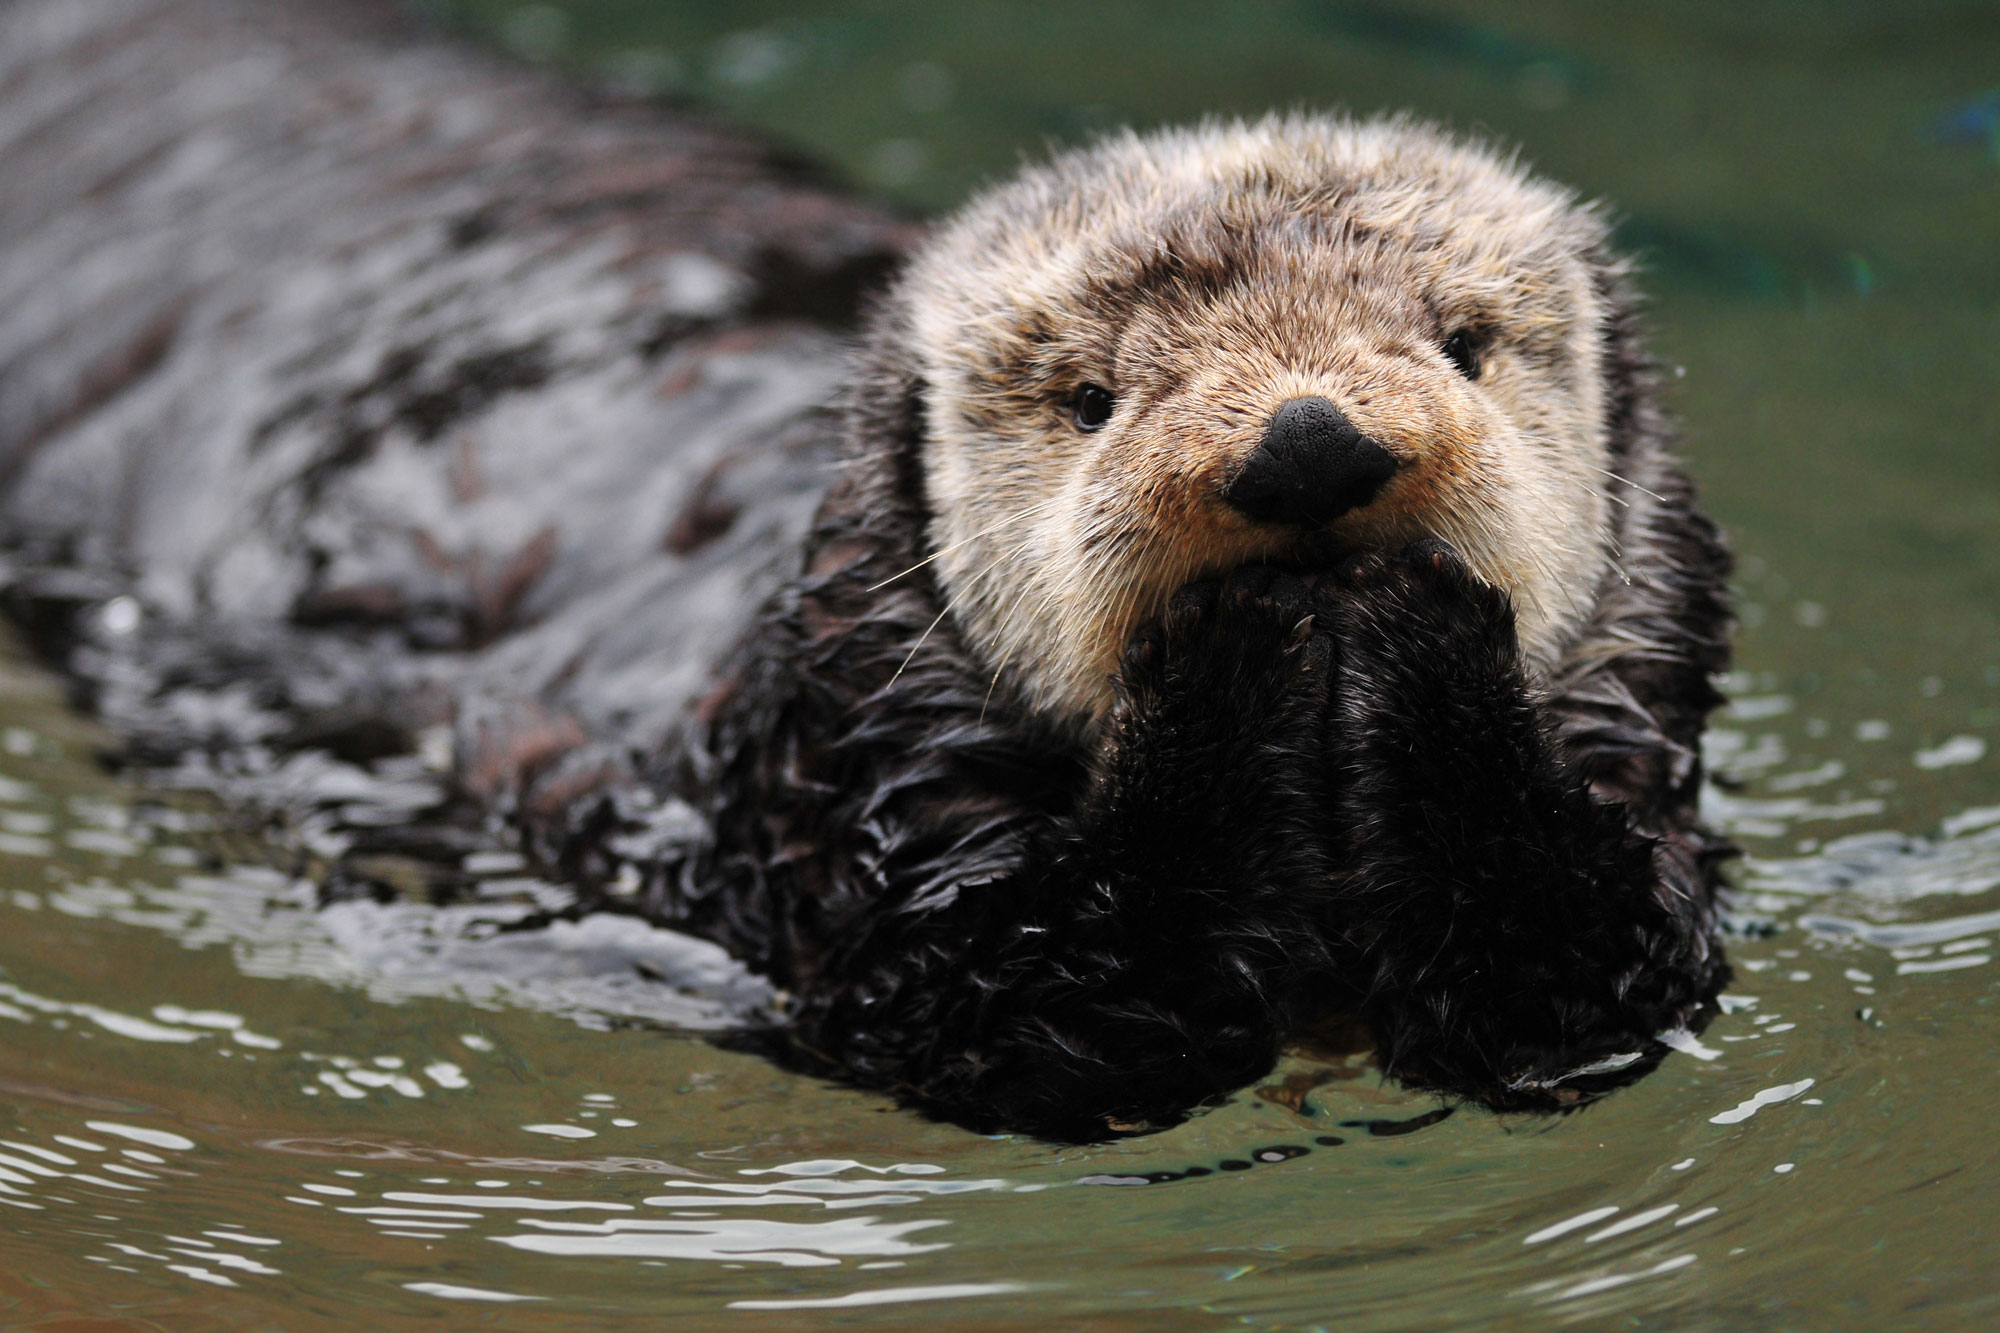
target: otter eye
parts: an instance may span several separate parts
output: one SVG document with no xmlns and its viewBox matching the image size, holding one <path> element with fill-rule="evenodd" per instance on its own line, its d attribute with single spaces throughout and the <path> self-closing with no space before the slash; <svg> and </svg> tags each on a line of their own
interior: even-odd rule
<svg viewBox="0 0 2000 1333">
<path fill-rule="evenodd" d="M 1479 345 L 1470 330 L 1460 329 L 1451 334 L 1442 345 L 1442 353 L 1466 379 L 1475 380 L 1479 378 L 1481 370 Z"/>
<path fill-rule="evenodd" d="M 1074 422 L 1080 430 L 1093 431 L 1101 427 L 1111 416 L 1115 402 L 1111 392 L 1095 384 L 1086 384 L 1077 391 L 1074 402 Z"/>
</svg>

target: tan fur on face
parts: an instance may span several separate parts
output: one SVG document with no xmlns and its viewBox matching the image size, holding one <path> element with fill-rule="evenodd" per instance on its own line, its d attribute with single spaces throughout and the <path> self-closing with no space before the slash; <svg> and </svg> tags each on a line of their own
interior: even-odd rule
<svg viewBox="0 0 2000 1333">
<path fill-rule="evenodd" d="M 1059 158 L 975 200 L 924 247 L 900 286 L 926 391 L 925 471 L 940 581 L 967 639 L 1026 702 L 1077 722 L 1102 716 L 1120 648 L 1188 580 L 1262 560 L 1330 560 L 1337 551 L 1443 536 L 1515 600 L 1524 650 L 1538 672 L 1551 669 L 1587 611 L 1607 558 L 1602 221 L 1568 194 L 1490 152 L 1413 122 L 1292 117 L 1117 138 Z M 1249 522 L 1220 497 L 1284 401 L 1324 395 L 1401 462 L 1379 498 L 1315 535 Z M 1118 395 L 1111 421 L 1091 434 L 1073 424 L 1074 393 L 1088 382 Z M 1439 350 L 1452 331 L 1470 327 L 1485 339 L 1480 379 L 1465 380 Z"/>
</svg>

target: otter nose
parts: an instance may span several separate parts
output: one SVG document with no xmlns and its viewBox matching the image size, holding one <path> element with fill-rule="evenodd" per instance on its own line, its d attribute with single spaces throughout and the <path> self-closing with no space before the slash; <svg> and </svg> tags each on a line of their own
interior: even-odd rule
<svg viewBox="0 0 2000 1333">
<path fill-rule="evenodd" d="M 1274 414 L 1261 442 L 1223 492 L 1223 499 L 1247 517 L 1260 522 L 1320 525 L 1371 501 L 1398 466 L 1395 459 L 1385 448 L 1362 434 L 1333 403 L 1321 396 L 1286 401 Z"/>
</svg>

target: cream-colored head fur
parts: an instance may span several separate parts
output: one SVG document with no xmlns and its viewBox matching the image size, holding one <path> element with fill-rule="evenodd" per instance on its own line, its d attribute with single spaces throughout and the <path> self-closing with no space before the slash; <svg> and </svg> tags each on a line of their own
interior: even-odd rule
<svg viewBox="0 0 2000 1333">
<path fill-rule="evenodd" d="M 1513 599 L 1529 663 L 1547 672 L 1590 607 L 1608 557 L 1603 336 L 1609 310 L 1604 223 L 1570 194 L 1489 150 L 1412 121 L 1295 116 L 1109 139 L 1061 157 L 975 199 L 922 247 L 898 289 L 925 405 L 923 460 L 939 579 L 966 639 L 1027 703 L 1077 722 L 1103 715 L 1121 646 L 1186 581 L 1253 562 L 1328 559 L 1337 551 L 1442 536 Z M 1223 503 L 1222 492 L 1283 402 L 1323 395 L 1400 462 L 1379 497 L 1314 534 L 1251 522 Z M 1116 408 L 1100 430 L 1078 429 L 1075 398 L 1085 383 L 1112 390 Z M 1481 347 L 1478 378 L 1464 376 L 1441 349 L 1461 329 Z"/>
</svg>

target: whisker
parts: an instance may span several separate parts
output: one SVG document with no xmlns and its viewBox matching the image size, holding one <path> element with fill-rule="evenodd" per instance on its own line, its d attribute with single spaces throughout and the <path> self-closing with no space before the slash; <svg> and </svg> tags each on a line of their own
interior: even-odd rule
<svg viewBox="0 0 2000 1333">
<path fill-rule="evenodd" d="M 952 604 L 948 603 L 928 625 L 884 688 L 893 686 L 910 664 L 929 636 L 950 610 Z"/>
<path fill-rule="evenodd" d="M 978 726 L 983 727 L 992 698 L 997 688 L 997 684 L 1011 655 L 1011 649 L 1008 654 L 1004 654 L 994 673 L 983 701 L 978 721 Z"/>
<path fill-rule="evenodd" d="M 981 579 L 1008 560 L 1016 557 L 1027 549 L 1035 538 L 1031 537 L 1004 553 L 968 579 L 962 589 L 948 601 L 918 639 L 884 688 L 893 686 L 914 659 L 931 634 L 947 615 L 962 601 Z"/>
<path fill-rule="evenodd" d="M 939 549 L 910 567 L 879 582 L 865 590 L 872 593 L 922 568 L 950 552 L 1008 526 L 1046 511 L 1057 503 L 1062 497 L 1052 497 L 1032 505 L 990 526 L 959 541 Z"/>
<path fill-rule="evenodd" d="M 1614 472 L 1586 464 L 1585 465 L 1611 479 L 1626 485 L 1664 504 L 1670 503 L 1665 497 L 1629 479 Z"/>
</svg>

